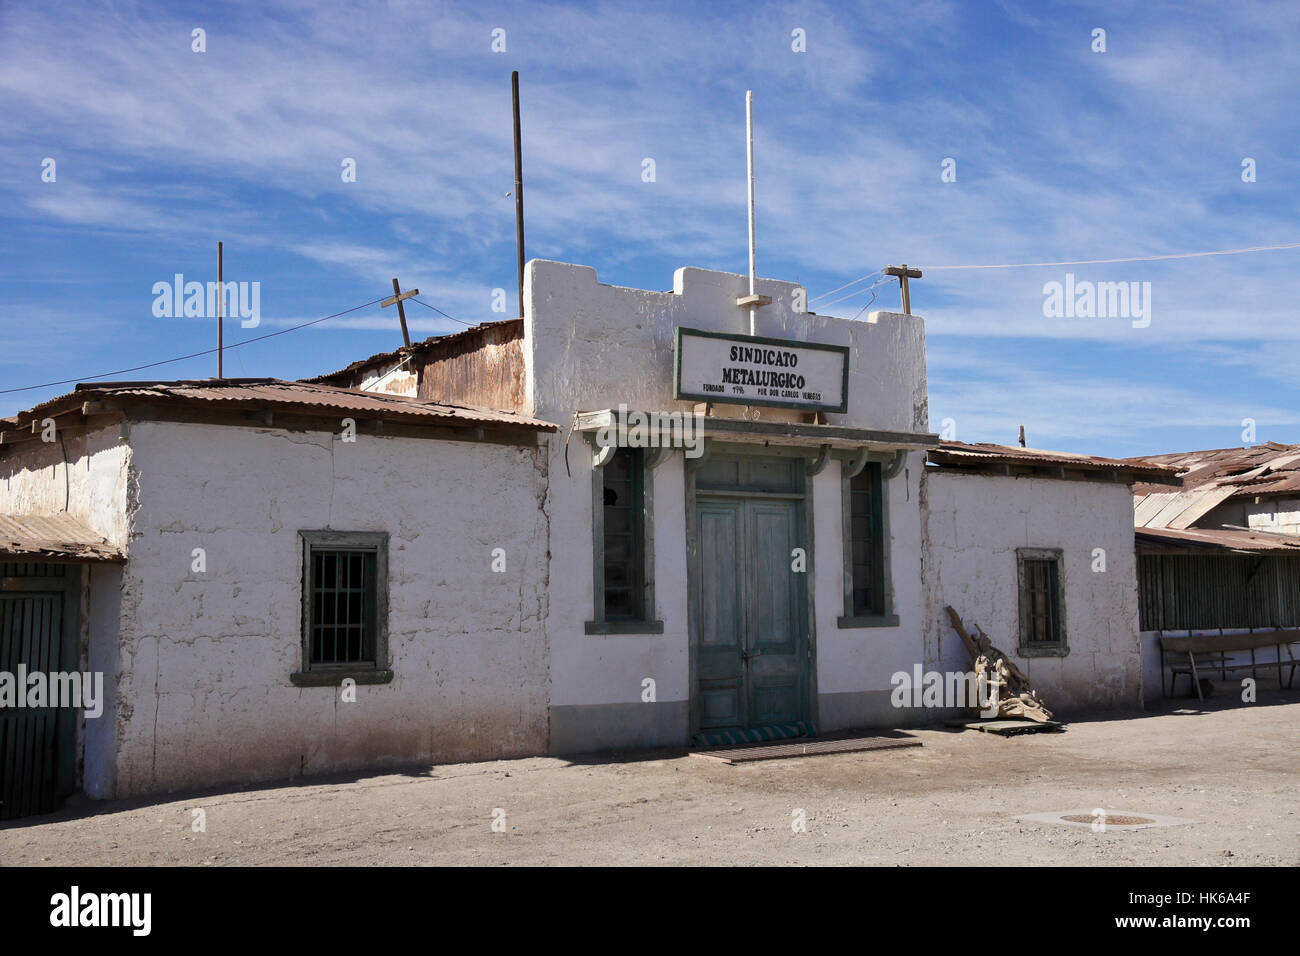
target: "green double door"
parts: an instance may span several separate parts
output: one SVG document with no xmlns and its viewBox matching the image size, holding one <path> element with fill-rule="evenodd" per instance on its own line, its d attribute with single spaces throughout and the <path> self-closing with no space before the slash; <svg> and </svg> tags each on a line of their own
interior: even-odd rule
<svg viewBox="0 0 1300 956">
<path fill-rule="evenodd" d="M 700 492 L 696 498 L 697 558 L 694 569 L 697 591 L 696 704 L 698 730 L 746 729 L 805 720 L 808 716 L 808 671 L 812 662 L 807 636 L 807 572 L 799 569 L 795 549 L 803 547 L 803 501 L 777 497 L 715 496 Z"/>
</svg>

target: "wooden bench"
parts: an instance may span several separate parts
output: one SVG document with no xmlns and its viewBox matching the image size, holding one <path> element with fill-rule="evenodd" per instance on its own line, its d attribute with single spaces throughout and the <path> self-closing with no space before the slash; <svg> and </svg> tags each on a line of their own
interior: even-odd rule
<svg viewBox="0 0 1300 956">
<path fill-rule="evenodd" d="M 1288 689 L 1292 686 L 1296 670 L 1300 665 L 1290 645 L 1300 642 L 1300 630 L 1278 630 L 1246 633 L 1179 636 L 1160 636 L 1162 679 L 1166 668 L 1166 654 L 1171 656 L 1168 696 L 1173 696 L 1178 676 L 1188 675 L 1200 700 L 1205 700 L 1200 682 L 1217 673 L 1226 681 L 1230 672 L 1250 672 L 1257 680 L 1257 667 L 1276 667 L 1279 685 Z M 1257 662 L 1257 650 L 1273 648 L 1275 658 Z M 1250 651 L 1250 662 L 1230 662 L 1229 655 Z M 1287 680 L 1283 685 L 1283 669 L 1289 669 Z"/>
</svg>

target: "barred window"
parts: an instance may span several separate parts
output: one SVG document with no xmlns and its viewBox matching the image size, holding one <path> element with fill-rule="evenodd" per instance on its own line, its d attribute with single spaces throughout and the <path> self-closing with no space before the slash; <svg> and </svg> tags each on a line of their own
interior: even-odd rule
<svg viewBox="0 0 1300 956">
<path fill-rule="evenodd" d="M 312 605 L 311 636 L 311 660 L 312 664 L 374 663 L 374 651 L 375 553 L 366 551 L 313 550 L 310 588 Z"/>
<path fill-rule="evenodd" d="M 303 540 L 303 667 L 304 671 L 386 667 L 387 565 L 387 535 L 382 532 L 300 532 Z"/>
<path fill-rule="evenodd" d="M 1057 549 L 1019 549 L 1017 553 L 1020 615 L 1020 648 L 1064 647 L 1065 642 L 1061 579 L 1061 551 Z"/>
</svg>

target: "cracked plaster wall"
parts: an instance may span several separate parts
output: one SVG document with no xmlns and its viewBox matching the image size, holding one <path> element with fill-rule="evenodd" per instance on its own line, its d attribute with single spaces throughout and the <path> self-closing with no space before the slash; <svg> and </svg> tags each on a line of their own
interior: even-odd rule
<svg viewBox="0 0 1300 956">
<path fill-rule="evenodd" d="M 320 432 L 150 422 L 132 425 L 131 440 L 140 500 L 132 521 L 129 563 L 122 580 L 116 763 L 96 786 L 114 796 L 425 761 L 446 762 L 542 752 L 547 735 L 545 448 L 358 435 L 354 444 Z M 289 675 L 301 667 L 301 545 L 298 530 L 388 531 L 389 601 L 388 652 L 395 677 L 390 684 L 356 686 L 356 703 L 342 702 L 338 687 L 295 687 Z M 491 572 L 492 548 L 506 549 L 506 572 Z M 192 571 L 193 548 L 206 551 L 206 573 Z"/>
<path fill-rule="evenodd" d="M 1138 601 L 1131 486 L 1119 483 L 955 474 L 928 468 L 924 476 L 927 507 L 924 573 L 927 587 L 926 670 L 969 671 L 973 663 L 949 623 L 944 606 L 952 605 L 970 632 L 978 627 L 1025 672 L 1048 708 L 1058 714 L 1100 709 L 1137 708 L 1142 701 L 1142 666 L 1138 630 Z M 1017 548 L 1062 548 L 1061 582 L 1068 657 L 1020 657 Z M 1094 548 L 1105 550 L 1106 571 L 1093 572 Z"/>
</svg>

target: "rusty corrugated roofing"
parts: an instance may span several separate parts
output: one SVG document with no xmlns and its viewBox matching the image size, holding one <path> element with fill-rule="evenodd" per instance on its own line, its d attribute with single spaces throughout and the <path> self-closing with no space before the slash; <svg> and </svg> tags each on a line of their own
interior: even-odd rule
<svg viewBox="0 0 1300 956">
<path fill-rule="evenodd" d="M 949 441 L 927 452 L 928 460 L 938 465 L 1013 465 L 1061 467 L 1096 471 L 1140 477 L 1165 484 L 1175 483 L 1176 469 L 1167 465 L 1081 454 L 985 443 L 966 443 Z"/>
<path fill-rule="evenodd" d="M 404 356 L 425 352 L 441 348 L 494 328 L 513 323 L 523 323 L 521 318 L 486 322 L 452 333 L 432 337 L 392 351 L 377 353 L 365 359 L 358 360 L 343 368 L 336 371 L 304 379 L 307 383 L 327 383 L 332 380 L 369 367 L 386 365 Z"/>
<path fill-rule="evenodd" d="M 122 552 L 108 543 L 106 539 L 72 516 L 60 513 L 51 515 L 18 515 L 0 514 L 0 556 L 11 559 L 26 560 L 72 559 L 85 561 L 116 562 L 124 560 Z"/>
<path fill-rule="evenodd" d="M 1139 528 L 1135 531 L 1137 543 L 1152 546 L 1162 546 L 1168 548 L 1190 548 L 1223 551 L 1257 553 L 1264 552 L 1300 554 L 1300 536 L 1222 528 Z"/>
<path fill-rule="evenodd" d="M 1144 484 L 1135 485 L 1135 524 L 1140 527 L 1181 529 L 1190 527 L 1220 504 L 1231 500 L 1271 494 L 1288 494 L 1300 496 L 1300 446 L 1270 442 L 1246 448 L 1216 449 L 1153 456 L 1130 460 L 1168 465 L 1178 468 L 1182 474 L 1183 492 L 1174 496 L 1155 486 Z"/>
<path fill-rule="evenodd" d="M 512 426 L 541 431 L 555 431 L 554 424 L 513 413 L 463 406 L 377 392 L 368 392 L 314 383 L 264 379 L 209 379 L 178 381 L 84 383 L 77 386 L 76 391 L 48 401 L 13 417 L 18 429 L 60 408 L 94 400 L 208 406 L 248 407 L 298 411 L 326 410 L 389 420 L 431 424 L 445 423 L 503 427 Z"/>
</svg>

